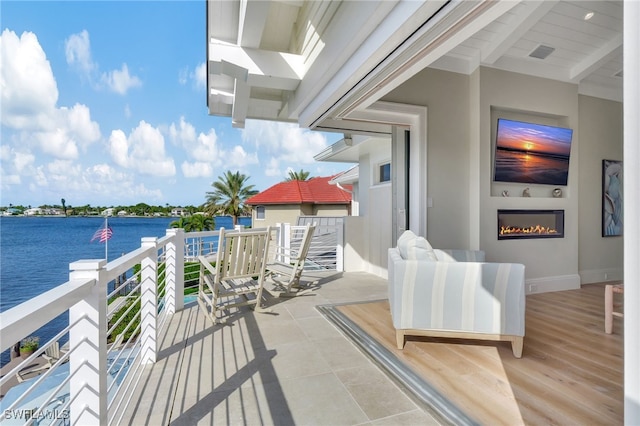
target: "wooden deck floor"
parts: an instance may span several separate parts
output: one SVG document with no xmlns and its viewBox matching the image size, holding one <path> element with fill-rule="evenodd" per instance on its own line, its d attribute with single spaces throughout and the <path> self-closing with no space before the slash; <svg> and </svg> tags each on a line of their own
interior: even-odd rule
<svg viewBox="0 0 640 426">
<path fill-rule="evenodd" d="M 543 425 L 623 425 L 623 320 L 614 318 L 614 335 L 604 334 L 604 284 L 590 284 L 576 290 L 529 295 L 526 301 L 526 330 L 523 357 L 517 360 L 513 355 L 509 343 L 410 337 L 403 351 L 395 349 L 395 331 L 392 325 L 387 301 L 339 306 L 339 310 L 390 351 L 469 416 L 481 424 L 490 425 Z"/>
</svg>

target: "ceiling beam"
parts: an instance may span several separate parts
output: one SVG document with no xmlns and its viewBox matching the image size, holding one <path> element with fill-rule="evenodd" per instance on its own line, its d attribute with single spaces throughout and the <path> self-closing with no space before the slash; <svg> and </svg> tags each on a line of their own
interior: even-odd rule
<svg viewBox="0 0 640 426">
<path fill-rule="evenodd" d="M 572 67 L 570 71 L 569 77 L 571 81 L 578 82 L 612 59 L 618 56 L 622 52 L 623 38 L 623 34 L 619 34 L 580 62 Z"/>
<path fill-rule="evenodd" d="M 264 30 L 267 20 L 270 2 L 265 0 L 258 1 L 248 0 L 240 0 L 239 11 L 238 35 L 237 44 L 244 47 L 255 48 L 259 48 Z"/>
<path fill-rule="evenodd" d="M 230 64 L 237 68 L 246 70 L 246 80 L 247 84 L 273 89 L 294 90 L 300 83 L 303 73 L 303 57 L 300 55 L 240 47 L 224 43 L 210 42 L 209 47 L 209 73 L 214 75 L 219 74 L 229 75 L 235 78 L 237 76 L 226 73 L 231 69 Z"/>
<path fill-rule="evenodd" d="M 232 113 L 232 127 L 237 128 L 244 128 L 247 113 L 249 106 L 250 88 L 246 83 L 239 79 L 235 79 Z"/>
<path fill-rule="evenodd" d="M 557 4 L 559 0 L 549 0 L 529 3 L 524 7 L 518 9 L 521 12 L 509 21 L 507 30 L 499 32 L 497 37 L 482 50 L 481 55 L 481 62 L 484 64 L 492 64 L 499 58 L 507 52 L 509 48 L 527 32 Z M 516 6 L 517 2 L 513 1 L 511 6 Z"/>
</svg>

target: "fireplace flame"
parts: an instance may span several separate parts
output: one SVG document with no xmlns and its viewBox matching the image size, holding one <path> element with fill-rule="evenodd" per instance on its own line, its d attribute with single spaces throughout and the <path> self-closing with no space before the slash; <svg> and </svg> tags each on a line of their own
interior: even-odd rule
<svg viewBox="0 0 640 426">
<path fill-rule="evenodd" d="M 548 235 L 555 234 L 558 232 L 556 229 L 549 227 L 545 227 L 540 225 L 536 225 L 525 228 L 518 227 L 512 226 L 501 226 L 500 231 L 500 235 L 518 235 L 527 234 Z"/>
</svg>

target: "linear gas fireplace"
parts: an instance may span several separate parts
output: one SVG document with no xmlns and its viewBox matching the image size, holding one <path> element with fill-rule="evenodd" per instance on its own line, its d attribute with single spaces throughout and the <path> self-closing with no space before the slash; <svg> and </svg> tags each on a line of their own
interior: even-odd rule
<svg viewBox="0 0 640 426">
<path fill-rule="evenodd" d="M 497 218 L 498 222 L 498 240 L 517 239 L 550 238 L 564 238 L 564 210 L 498 210 Z"/>
</svg>

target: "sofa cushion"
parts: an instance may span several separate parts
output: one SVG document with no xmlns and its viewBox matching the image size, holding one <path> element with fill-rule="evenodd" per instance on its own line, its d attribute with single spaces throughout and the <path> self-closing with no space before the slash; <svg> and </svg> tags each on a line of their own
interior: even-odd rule
<svg viewBox="0 0 640 426">
<path fill-rule="evenodd" d="M 408 230 L 402 234 L 398 240 L 398 248 L 403 259 L 410 260 L 423 260 L 436 261 L 437 259 L 432 247 L 424 237 L 416 236 L 412 231 Z"/>
<path fill-rule="evenodd" d="M 438 261 L 445 262 L 457 262 L 457 261 L 449 251 L 441 250 L 439 250 L 435 252 Z"/>
</svg>

